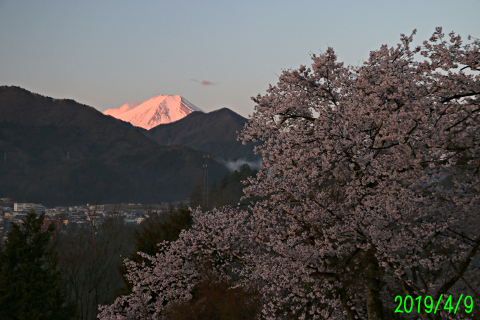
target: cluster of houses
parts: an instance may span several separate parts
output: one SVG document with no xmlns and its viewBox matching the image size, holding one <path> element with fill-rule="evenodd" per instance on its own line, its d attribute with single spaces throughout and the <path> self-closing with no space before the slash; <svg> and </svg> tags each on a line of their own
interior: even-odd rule
<svg viewBox="0 0 480 320">
<path fill-rule="evenodd" d="M 56 227 L 62 227 L 69 224 L 84 224 L 97 225 L 106 218 L 111 217 L 120 217 L 124 219 L 125 223 L 140 224 L 148 215 L 151 210 L 146 210 L 146 208 L 140 204 L 104 205 L 96 205 L 62 206 L 51 208 L 47 208 L 41 204 L 29 203 L 13 203 L 9 203 L 6 198 L 0 198 L 0 238 L 5 236 L 10 228 L 11 222 L 22 223 L 24 219 L 32 209 L 38 214 L 45 213 L 44 225 L 47 226 L 52 223 L 56 223 Z"/>
</svg>

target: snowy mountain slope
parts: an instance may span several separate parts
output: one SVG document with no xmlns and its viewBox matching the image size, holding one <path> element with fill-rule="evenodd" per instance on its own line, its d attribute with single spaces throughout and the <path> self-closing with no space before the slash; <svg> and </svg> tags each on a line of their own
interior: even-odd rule
<svg viewBox="0 0 480 320">
<path fill-rule="evenodd" d="M 164 124 L 174 122 L 181 119 L 194 111 L 203 111 L 184 98 L 178 95 L 159 95 L 146 101 L 132 109 L 122 112 L 124 110 L 123 106 L 118 109 L 110 109 L 105 111 L 104 114 L 112 116 L 116 118 L 130 123 L 135 126 L 144 128 L 148 130 L 160 124 Z"/>
</svg>

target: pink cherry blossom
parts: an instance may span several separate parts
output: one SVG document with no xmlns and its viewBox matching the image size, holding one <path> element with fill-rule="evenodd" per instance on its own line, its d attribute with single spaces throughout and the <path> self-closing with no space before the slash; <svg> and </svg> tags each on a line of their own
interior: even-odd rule
<svg viewBox="0 0 480 320">
<path fill-rule="evenodd" d="M 323 54 L 312 56 L 312 66 L 283 71 L 276 86 L 270 86 L 266 94 L 255 97 L 256 109 L 240 136 L 243 141 L 261 142 L 255 150 L 263 156 L 263 168 L 255 178 L 250 178 L 244 191 L 246 197 L 261 197 L 247 210 L 225 207 L 208 212 L 194 211 L 194 226 L 183 232 L 177 242 L 160 244 L 156 257 L 144 256 L 153 262 L 151 266 L 139 265 L 127 260 L 128 278 L 134 286 L 133 293 L 119 298 L 110 306 L 101 306 L 100 319 L 163 318 L 170 305 L 179 299 L 188 301 L 200 276 L 199 270 L 205 260 L 219 278 L 233 279 L 236 286 L 259 290 L 263 299 L 261 319 L 388 319 L 397 306 L 394 301 L 396 295 L 417 297 L 430 295 L 436 301 L 442 295 L 471 295 L 477 302 L 480 291 L 479 249 L 480 242 L 480 40 L 472 39 L 467 43 L 453 32 L 446 37 L 438 27 L 432 37 L 421 46 L 412 48 L 414 31 L 411 36 L 401 35 L 400 43 L 393 47 L 381 46 L 360 66 L 344 66 L 331 47 Z M 442 309 L 435 314 L 415 311 L 402 316 L 418 319 L 460 319 L 470 317 L 463 311 L 453 315 Z"/>
</svg>

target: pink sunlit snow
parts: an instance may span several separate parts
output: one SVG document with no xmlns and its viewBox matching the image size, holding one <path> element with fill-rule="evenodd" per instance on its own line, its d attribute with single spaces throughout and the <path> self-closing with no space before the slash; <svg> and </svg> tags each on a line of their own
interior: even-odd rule
<svg viewBox="0 0 480 320">
<path fill-rule="evenodd" d="M 181 119 L 194 111 L 203 111 L 184 98 L 178 95 L 158 95 L 131 109 L 129 109 L 127 104 L 117 109 L 109 109 L 104 112 L 104 114 L 112 116 L 116 118 L 130 123 L 135 126 L 144 128 L 148 130 L 160 124 L 164 124 L 176 121 Z"/>
<path fill-rule="evenodd" d="M 106 115 L 110 115 L 114 117 L 118 117 L 117 116 L 138 106 L 138 103 L 133 103 L 127 103 L 118 108 L 114 108 L 106 110 L 103 113 Z"/>
</svg>

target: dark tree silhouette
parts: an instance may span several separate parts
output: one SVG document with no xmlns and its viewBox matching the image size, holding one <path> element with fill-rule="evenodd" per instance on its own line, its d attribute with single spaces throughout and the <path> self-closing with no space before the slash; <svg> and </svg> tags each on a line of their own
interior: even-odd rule
<svg viewBox="0 0 480 320">
<path fill-rule="evenodd" d="M 13 223 L 5 244 L 0 253 L 0 301 L 1 319 L 74 319 L 76 314 L 74 305 L 66 303 L 63 280 L 57 268 L 57 255 L 52 238 L 54 227 L 52 223 L 48 227 L 44 227 L 44 214 L 37 215 L 32 211 L 27 216 L 20 225 Z"/>
</svg>

